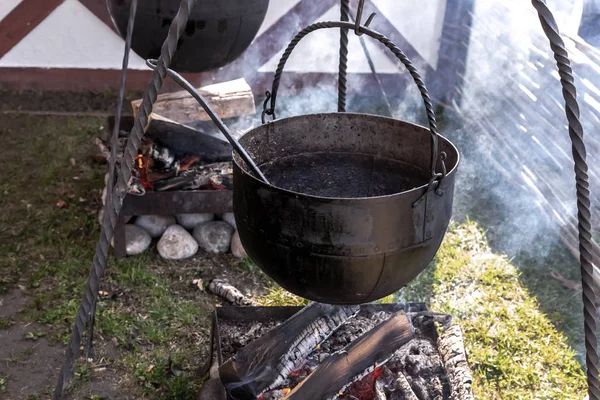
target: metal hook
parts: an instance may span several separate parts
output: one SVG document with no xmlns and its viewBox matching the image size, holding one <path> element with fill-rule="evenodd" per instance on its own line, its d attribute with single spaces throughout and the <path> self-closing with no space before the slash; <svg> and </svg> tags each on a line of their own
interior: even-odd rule
<svg viewBox="0 0 600 400">
<path fill-rule="evenodd" d="M 265 99 L 263 105 L 263 110 L 261 116 L 261 121 L 263 125 L 266 121 L 265 115 L 273 115 L 273 119 L 275 119 L 275 115 L 273 109 L 271 108 L 267 108 L 267 104 L 271 98 L 271 94 L 268 90 L 265 93 Z"/>
<path fill-rule="evenodd" d="M 358 5 L 354 31 L 357 36 L 362 36 L 363 34 L 360 30 L 362 17 L 364 6 L 365 0 L 360 0 Z M 377 13 L 372 13 L 367 19 L 364 25 L 364 27 L 368 28 L 376 14 Z"/>
</svg>

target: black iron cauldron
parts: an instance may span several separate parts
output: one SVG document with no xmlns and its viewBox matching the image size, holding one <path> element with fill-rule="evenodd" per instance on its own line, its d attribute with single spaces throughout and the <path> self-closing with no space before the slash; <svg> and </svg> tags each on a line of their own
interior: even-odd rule
<svg viewBox="0 0 600 400">
<path fill-rule="evenodd" d="M 263 21 L 269 4 L 269 0 L 198 0 L 192 12 L 171 64 L 173 68 L 185 72 L 199 72 L 211 70 L 226 65 L 240 56 L 253 40 Z M 142 59 L 158 58 L 161 46 L 166 37 L 172 20 L 177 12 L 180 2 L 175 0 L 145 0 L 139 1 L 132 41 L 132 48 Z M 123 37 L 125 36 L 131 0 L 107 0 L 107 5 L 114 24 Z"/>
<path fill-rule="evenodd" d="M 451 217 L 455 172 L 459 159 L 458 150 L 445 138 L 439 136 L 439 150 L 445 153 L 446 176 L 431 190 L 429 180 L 430 132 L 425 128 L 398 120 L 372 115 L 345 113 L 326 113 L 286 118 L 267 123 L 247 133 L 239 140 L 274 185 L 269 185 L 254 177 L 238 155 L 234 155 L 234 210 L 240 238 L 251 259 L 281 286 L 293 293 L 315 301 L 337 304 L 354 304 L 376 300 L 396 291 L 416 277 L 429 263 L 439 248 Z M 302 193 L 293 189 L 304 187 Z"/>
<path fill-rule="evenodd" d="M 432 104 L 422 78 L 404 53 L 386 37 L 358 24 L 355 29 L 378 40 L 394 53 L 409 71 L 422 95 L 429 120 L 429 129 L 399 120 L 366 114 L 330 113 L 307 115 L 275 120 L 253 129 L 240 138 L 240 142 L 271 183 L 258 179 L 238 154 L 234 154 L 234 212 L 241 241 L 251 259 L 281 286 L 295 294 L 319 302 L 337 304 L 356 304 L 377 300 L 398 290 L 417 276 L 432 260 L 447 230 L 452 210 L 455 175 L 460 155 L 450 141 L 438 134 Z M 279 82 L 287 59 L 299 41 L 310 32 L 327 27 L 353 29 L 353 24 L 338 21 L 313 24 L 296 35 L 284 53 L 276 71 L 271 93 L 266 97 L 264 114 L 275 116 L 275 104 Z"/>
</svg>

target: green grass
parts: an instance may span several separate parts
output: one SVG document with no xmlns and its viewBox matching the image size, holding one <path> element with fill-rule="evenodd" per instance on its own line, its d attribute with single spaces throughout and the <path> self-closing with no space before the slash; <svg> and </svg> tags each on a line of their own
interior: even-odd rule
<svg viewBox="0 0 600 400">
<path fill-rule="evenodd" d="M 488 246 L 483 233 L 475 223 L 468 221 L 462 224 L 452 227 L 438 253 L 435 264 L 408 287 L 403 290 L 402 297 L 418 298 L 421 293 L 421 300 L 429 300 L 431 309 L 453 315 L 463 331 L 468 356 L 475 380 L 474 387 L 476 398 L 493 399 L 582 399 L 587 391 L 584 374 L 575 352 L 569 345 L 566 338 L 547 315 L 541 312 L 538 301 L 524 285 L 519 272 L 504 256 L 493 253 Z"/>
<path fill-rule="evenodd" d="M 0 318 L 0 329 L 6 329 L 10 327 L 14 324 L 14 321 L 10 318 Z"/>
<path fill-rule="evenodd" d="M 93 137 L 106 135 L 103 118 L 84 118 L 11 116 L 3 115 L 0 133 L 6 150 L 0 161 L 0 206 L 3 211 L 0 215 L 0 295 L 19 285 L 25 287 L 29 302 L 18 317 L 0 319 L 0 329 L 5 329 L 16 323 L 36 322 L 45 325 L 43 331 L 28 330 L 24 339 L 35 341 L 45 333 L 52 342 L 67 343 L 87 279 L 99 230 L 96 213 L 100 206 L 100 196 L 105 168 L 90 161 L 90 156 L 96 152 Z M 196 273 L 199 266 L 182 263 L 164 264 L 153 251 L 142 256 L 118 261 L 111 260 L 100 289 L 111 295 L 99 299 L 97 306 L 95 345 L 100 349 L 115 345 L 120 355 L 109 360 L 110 368 L 119 372 L 119 390 L 133 398 L 163 399 L 190 398 L 191 389 L 197 388 L 201 379 L 193 373 L 206 352 L 210 318 L 209 303 L 206 298 L 198 299 L 198 292 L 188 287 L 182 288 L 180 281 Z M 137 365 L 165 362 L 170 358 L 174 358 L 185 373 L 177 375 L 168 374 L 150 379 L 156 383 L 151 390 L 142 382 Z M 81 361 L 75 368 L 73 393 L 94 374 L 92 365 Z M 67 201 L 67 207 L 61 209 L 56 205 L 59 200 Z M 25 360 L 19 354 L 15 362 Z"/>
<path fill-rule="evenodd" d="M 0 131 L 5 149 L 0 162 L 0 279 L 0 294 L 20 285 L 26 288 L 29 301 L 23 312 L 9 319 L 0 319 L 0 330 L 17 323 L 38 322 L 45 327 L 41 330 L 31 328 L 29 339 L 33 341 L 45 333 L 51 341 L 66 343 L 83 292 L 99 231 L 96 212 L 99 207 L 105 167 L 91 163 L 89 156 L 94 153 L 93 136 L 104 135 L 104 120 L 96 118 L 22 117 L 2 116 Z M 380 301 L 424 301 L 436 310 L 452 314 L 463 329 L 470 362 L 474 374 L 477 399 L 582 399 L 585 391 L 583 371 L 572 348 L 577 346 L 581 323 L 579 294 L 566 291 L 559 283 L 548 279 L 534 261 L 523 257 L 511 261 L 492 252 L 477 225 L 469 221 L 453 227 L 447 236 L 434 263 L 401 292 Z M 98 303 L 96 323 L 96 346 L 101 349 L 115 345 L 118 355 L 110 357 L 109 366 L 119 374 L 119 393 L 129 393 L 132 398 L 163 399 L 192 399 L 202 380 L 193 373 L 206 354 L 212 298 L 191 285 L 192 278 L 198 277 L 204 266 L 191 263 L 166 263 L 158 259 L 154 251 L 141 256 L 111 263 L 100 290 L 108 292 Z M 271 282 L 265 294 L 254 299 L 261 305 L 305 305 L 307 301 L 291 294 Z M 83 362 L 76 365 L 76 388 L 83 386 L 94 372 L 94 365 Z M 224 267 L 246 276 L 260 275 L 256 266 L 247 260 Z M 557 264 L 548 265 L 547 269 L 573 264 L 558 249 Z M 566 268 L 559 271 L 569 279 L 577 280 L 577 270 Z M 1 362 L 27 362 L 28 355 L 19 354 Z M 12 382 L 9 376 L 0 378 L 0 391 Z M 65 200 L 69 206 L 63 209 L 56 207 L 57 200 Z M 87 393 L 78 398 L 93 398 L 97 393 Z M 48 398 L 45 393 L 36 398 Z"/>
<path fill-rule="evenodd" d="M 271 282 L 267 289 L 267 293 L 255 299 L 256 305 L 267 306 L 303 306 L 309 304 L 309 300 L 300 297 L 293 294 L 282 288 L 278 285 L 273 282 Z"/>
</svg>

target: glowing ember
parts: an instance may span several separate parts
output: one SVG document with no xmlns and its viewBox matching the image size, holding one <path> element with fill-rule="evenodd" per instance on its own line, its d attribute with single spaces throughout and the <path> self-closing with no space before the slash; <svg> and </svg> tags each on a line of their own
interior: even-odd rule
<svg viewBox="0 0 600 400">
<path fill-rule="evenodd" d="M 185 156 L 181 161 L 180 168 L 179 168 L 181 171 L 189 169 L 192 165 L 200 161 L 200 157 L 194 156 Z"/>
<path fill-rule="evenodd" d="M 143 156 L 142 154 L 138 154 L 134 159 L 136 162 L 137 160 L 137 165 L 138 169 L 143 169 L 144 164 L 143 160 Z"/>
<path fill-rule="evenodd" d="M 383 372 L 383 368 L 378 367 L 371 373 L 367 375 L 361 379 L 353 383 L 346 389 L 344 393 L 340 395 L 342 399 L 374 400 L 375 396 L 375 384 L 377 379 L 381 376 Z"/>
</svg>

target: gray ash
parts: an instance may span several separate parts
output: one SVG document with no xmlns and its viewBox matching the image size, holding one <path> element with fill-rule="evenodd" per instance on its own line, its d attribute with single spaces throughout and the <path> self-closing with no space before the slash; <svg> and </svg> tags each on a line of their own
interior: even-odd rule
<svg viewBox="0 0 600 400">
<path fill-rule="evenodd" d="M 423 336 L 418 336 L 401 348 L 396 354 L 385 366 L 392 374 L 395 382 L 399 373 L 403 373 L 411 388 L 419 400 L 441 400 L 450 398 L 450 389 L 442 359 L 437 349 L 436 342 L 429 337 Z M 403 393 L 394 385 L 387 385 L 386 381 L 385 387 L 388 400 L 399 400 L 405 398 Z"/>
<path fill-rule="evenodd" d="M 250 321 L 246 322 L 238 321 L 233 322 L 227 321 L 221 321 L 219 325 L 219 331 L 221 338 L 221 347 L 223 360 L 227 360 L 237 353 L 237 351 L 256 339 L 265 334 L 283 322 L 285 320 L 271 320 L 269 321 Z"/>
</svg>

